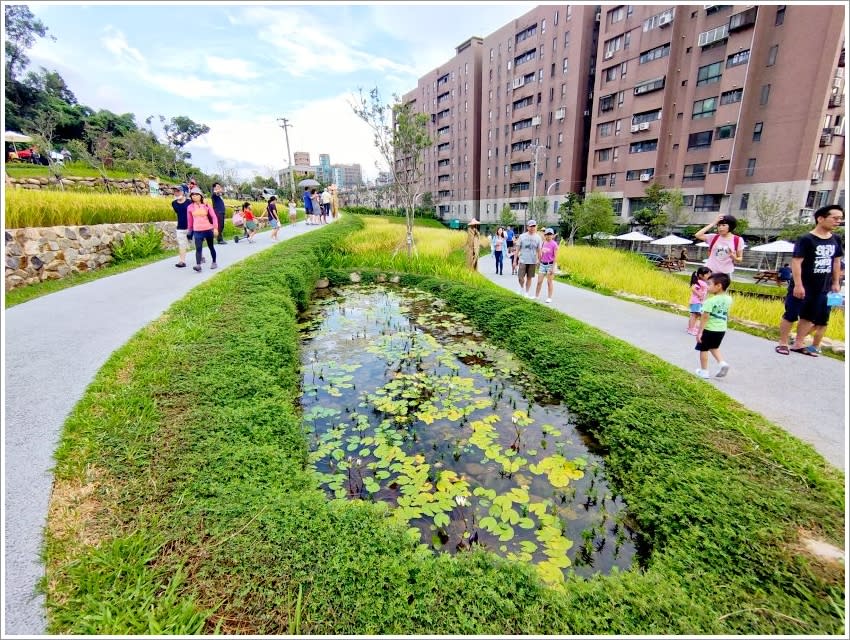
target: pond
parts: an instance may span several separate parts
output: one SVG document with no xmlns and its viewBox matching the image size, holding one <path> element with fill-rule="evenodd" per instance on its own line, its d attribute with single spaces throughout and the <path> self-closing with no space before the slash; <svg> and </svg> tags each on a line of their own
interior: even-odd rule
<svg viewBox="0 0 850 640">
<path fill-rule="evenodd" d="M 435 550 L 456 553 L 476 544 L 514 560 L 532 562 L 545 582 L 556 585 L 570 572 L 586 576 L 630 567 L 635 551 L 635 535 L 626 523 L 625 504 L 606 484 L 603 459 L 593 452 L 593 443 L 575 428 L 568 408 L 548 397 L 528 371 L 510 354 L 486 342 L 459 313 L 451 312 L 443 302 L 424 292 L 377 286 L 354 286 L 320 295 L 302 319 L 302 409 L 310 447 L 310 462 L 323 486 L 332 498 L 386 501 L 392 508 L 392 517 L 416 530 L 423 542 Z"/>
</svg>

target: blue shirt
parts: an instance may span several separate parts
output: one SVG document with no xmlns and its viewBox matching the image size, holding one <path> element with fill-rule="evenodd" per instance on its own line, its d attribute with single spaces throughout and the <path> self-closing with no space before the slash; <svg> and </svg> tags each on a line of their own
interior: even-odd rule
<svg viewBox="0 0 850 640">
<path fill-rule="evenodd" d="M 303 195 L 303 199 L 305 211 L 309 212 L 313 212 L 313 206 L 310 193 L 305 191 Z"/>
<path fill-rule="evenodd" d="M 213 192 L 212 197 L 212 203 L 213 209 L 216 214 L 226 214 L 226 207 L 223 198 L 219 195 Z M 219 215 L 219 219 L 223 219 L 221 215 Z"/>
<path fill-rule="evenodd" d="M 188 208 L 191 203 L 191 200 L 185 200 L 181 203 L 176 200 L 172 200 L 172 206 L 177 216 L 177 229 L 182 230 L 188 230 L 188 221 L 187 214 Z"/>
</svg>

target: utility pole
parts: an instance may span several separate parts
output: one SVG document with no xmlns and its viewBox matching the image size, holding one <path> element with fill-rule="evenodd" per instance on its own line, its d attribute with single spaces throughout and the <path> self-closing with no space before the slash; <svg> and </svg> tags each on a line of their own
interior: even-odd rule
<svg viewBox="0 0 850 640">
<path fill-rule="evenodd" d="M 285 135 L 287 150 L 287 156 L 289 167 L 289 171 L 291 187 L 291 199 L 295 201 L 296 197 L 294 178 L 294 169 L 292 163 L 289 140 L 288 137 L 288 127 L 295 126 L 288 122 L 288 118 L 278 118 L 277 120 L 282 123 L 280 126 L 284 131 Z"/>
<path fill-rule="evenodd" d="M 538 153 L 541 148 L 548 148 L 543 145 L 536 144 L 534 148 L 534 168 L 532 188 L 532 195 L 531 206 L 533 206 L 536 198 L 536 187 L 538 176 Z M 526 223 L 528 218 L 528 208 L 525 209 L 524 223 Z"/>
</svg>

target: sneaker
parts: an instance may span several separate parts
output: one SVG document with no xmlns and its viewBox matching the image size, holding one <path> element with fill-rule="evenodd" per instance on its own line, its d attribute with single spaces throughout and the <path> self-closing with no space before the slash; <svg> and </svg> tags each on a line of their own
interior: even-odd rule
<svg viewBox="0 0 850 640">
<path fill-rule="evenodd" d="M 179 268 L 184 268 L 187 266 L 185 262 L 179 262 L 174 265 Z"/>
<path fill-rule="evenodd" d="M 546 298 L 545 302 L 548 304 L 552 302 L 552 299 L 550 298 Z"/>
<path fill-rule="evenodd" d="M 202 268 L 200 265 L 195 265 L 193 268 L 194 271 L 199 272 L 203 269 Z"/>
<path fill-rule="evenodd" d="M 719 363 L 720 368 L 717 374 L 716 373 L 716 377 L 725 377 L 727 374 L 730 367 L 730 365 L 724 361 L 724 362 Z"/>
<path fill-rule="evenodd" d="M 708 370 L 699 368 L 695 370 L 696 375 L 701 378 L 706 379 L 710 378 L 710 375 Z"/>
<path fill-rule="evenodd" d="M 222 245 L 227 244 L 227 241 L 222 239 L 219 239 L 217 243 Z"/>
<path fill-rule="evenodd" d="M 217 264 L 218 263 L 214 262 L 210 265 L 210 269 L 217 269 Z"/>
</svg>

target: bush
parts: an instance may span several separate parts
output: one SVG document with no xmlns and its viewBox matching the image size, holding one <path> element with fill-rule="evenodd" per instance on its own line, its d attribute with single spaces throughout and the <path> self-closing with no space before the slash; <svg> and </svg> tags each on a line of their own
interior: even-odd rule
<svg viewBox="0 0 850 640">
<path fill-rule="evenodd" d="M 162 252 L 162 246 L 163 232 L 152 226 L 148 226 L 143 233 L 130 233 L 124 236 L 124 238 L 114 243 L 112 249 L 112 253 L 115 263 L 119 263 L 146 257 Z"/>
<path fill-rule="evenodd" d="M 404 208 L 396 208 L 388 209 L 356 205 L 343 207 L 344 211 L 351 214 L 358 215 L 388 216 L 401 217 L 405 217 L 405 212 Z M 414 218 L 426 218 L 437 219 L 435 208 L 423 207 L 415 207 Z"/>
</svg>

